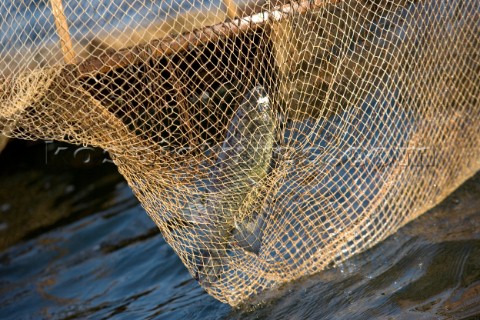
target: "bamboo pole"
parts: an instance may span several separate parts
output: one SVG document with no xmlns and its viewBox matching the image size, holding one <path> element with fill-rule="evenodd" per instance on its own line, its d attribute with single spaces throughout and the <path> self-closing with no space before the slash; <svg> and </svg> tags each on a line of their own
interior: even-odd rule
<svg viewBox="0 0 480 320">
<path fill-rule="evenodd" d="M 232 20 L 236 18 L 237 16 L 237 6 L 234 0 L 223 0 L 223 2 L 226 7 L 226 13 L 229 19 L 230 18 Z"/>
<path fill-rule="evenodd" d="M 73 49 L 72 43 L 68 28 L 68 25 L 64 11 L 62 0 L 50 0 L 51 5 L 57 31 L 57 33 L 60 39 L 61 48 L 63 53 L 64 60 L 66 64 L 75 64 L 75 53 Z"/>
<path fill-rule="evenodd" d="M 81 77 L 87 77 L 97 73 L 106 73 L 112 70 L 134 64 L 138 64 L 150 60 L 151 58 L 174 54 L 184 51 L 192 47 L 198 46 L 251 31 L 255 31 L 260 28 L 264 27 L 268 21 L 281 21 L 293 13 L 302 14 L 317 8 L 343 1 L 344 0 L 304 0 L 302 1 L 292 1 L 288 4 L 274 7 L 271 11 L 267 11 L 206 27 L 173 37 L 169 36 L 161 39 L 153 40 L 149 43 L 135 46 L 119 50 L 109 50 L 98 56 L 90 57 L 76 66 L 77 75 Z"/>
</svg>

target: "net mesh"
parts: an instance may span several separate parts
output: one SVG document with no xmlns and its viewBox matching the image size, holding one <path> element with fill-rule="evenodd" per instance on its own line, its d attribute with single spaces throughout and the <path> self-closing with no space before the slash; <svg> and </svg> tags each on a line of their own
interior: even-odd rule
<svg viewBox="0 0 480 320">
<path fill-rule="evenodd" d="M 170 1 L 49 1 L 2 1 L 0 32 L 0 134 L 21 139 L 50 139 L 97 146 L 107 150 L 145 209 L 191 273 L 208 292 L 221 301 L 236 305 L 264 290 L 323 269 L 368 248 L 395 232 L 398 228 L 431 208 L 480 168 L 480 79 L 480 1 L 452 0 L 361 0 L 261 1 L 241 2 L 212 0 Z"/>
</svg>

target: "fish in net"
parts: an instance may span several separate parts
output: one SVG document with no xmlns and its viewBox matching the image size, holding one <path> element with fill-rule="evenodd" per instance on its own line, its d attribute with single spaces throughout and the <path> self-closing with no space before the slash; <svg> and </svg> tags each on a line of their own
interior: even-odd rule
<svg viewBox="0 0 480 320">
<path fill-rule="evenodd" d="M 0 10 L 7 17 L 0 25 L 0 135 L 24 139 L 50 139 L 100 147 L 108 152 L 140 202 L 195 279 L 214 297 L 235 307 L 266 290 L 332 266 L 378 243 L 439 202 L 480 168 L 480 59 L 480 1 L 449 0 L 379 1 L 355 0 L 264 2 L 200 1 L 196 2 L 140 1 L 93 2 L 53 0 L 27 6 L 15 2 L 1 3 Z"/>
</svg>

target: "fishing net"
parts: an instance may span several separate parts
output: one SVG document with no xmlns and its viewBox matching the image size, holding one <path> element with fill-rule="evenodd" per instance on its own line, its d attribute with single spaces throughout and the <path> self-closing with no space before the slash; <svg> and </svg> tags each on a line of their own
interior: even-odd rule
<svg viewBox="0 0 480 320">
<path fill-rule="evenodd" d="M 480 1 L 452 0 L 336 0 L 235 2 L 231 0 L 153 1 L 1 1 L 0 10 L 2 17 L 0 28 L 0 134 L 21 139 L 51 139 L 101 147 L 107 150 L 148 214 L 191 273 L 208 292 L 221 301 L 236 305 L 264 290 L 332 266 L 388 237 L 403 225 L 433 207 L 480 168 Z"/>
</svg>

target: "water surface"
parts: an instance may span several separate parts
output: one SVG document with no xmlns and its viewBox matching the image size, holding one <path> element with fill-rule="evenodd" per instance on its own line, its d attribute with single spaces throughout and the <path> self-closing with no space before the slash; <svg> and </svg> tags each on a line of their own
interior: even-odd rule
<svg viewBox="0 0 480 320">
<path fill-rule="evenodd" d="M 372 249 L 345 262 L 339 266 L 266 293 L 238 309 L 233 309 L 207 295 L 191 276 L 161 236 L 113 165 L 108 163 L 102 151 L 82 152 L 83 158 L 72 159 L 73 146 L 63 145 L 60 153 L 57 144 L 31 144 L 18 142 L 10 145 L 0 157 L 0 319 L 74 319 L 79 318 L 108 319 L 283 319 L 348 319 L 397 318 L 401 319 L 466 318 L 480 315 L 480 173 L 471 179 L 435 209 L 409 224 L 394 235 Z"/>
</svg>

